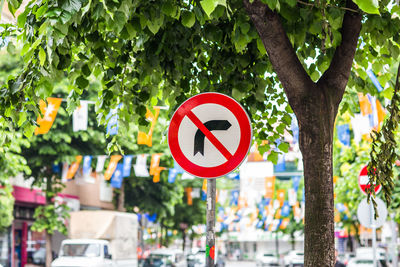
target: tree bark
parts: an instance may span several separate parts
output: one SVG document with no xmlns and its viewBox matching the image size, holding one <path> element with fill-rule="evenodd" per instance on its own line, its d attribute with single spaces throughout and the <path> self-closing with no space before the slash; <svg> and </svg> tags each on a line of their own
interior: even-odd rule
<svg viewBox="0 0 400 267">
<path fill-rule="evenodd" d="M 243 0 L 244 6 L 254 25 L 263 43 L 275 72 L 282 84 L 290 105 L 296 115 L 299 125 L 299 144 L 303 156 L 305 187 L 305 267 L 326 266 L 333 267 L 335 262 L 334 249 L 334 205 L 333 194 L 332 151 L 334 121 L 348 81 L 361 27 L 361 13 L 348 10 L 358 10 L 357 6 L 350 0 L 345 1 L 348 9 L 345 13 L 341 30 L 342 38 L 341 44 L 337 47 L 329 67 L 317 83 L 314 83 L 308 75 L 298 58 L 286 34 L 278 13 L 270 9 L 259 0 Z"/>
<path fill-rule="evenodd" d="M 45 235 L 46 241 L 46 246 L 45 244 L 46 250 L 46 267 L 50 267 L 51 266 L 52 258 L 52 239 L 51 241 L 52 235 L 50 234 L 46 231 Z"/>
<path fill-rule="evenodd" d="M 186 234 L 185 229 L 182 229 L 182 237 L 183 241 L 182 246 L 182 251 L 185 251 L 186 241 Z"/>
</svg>

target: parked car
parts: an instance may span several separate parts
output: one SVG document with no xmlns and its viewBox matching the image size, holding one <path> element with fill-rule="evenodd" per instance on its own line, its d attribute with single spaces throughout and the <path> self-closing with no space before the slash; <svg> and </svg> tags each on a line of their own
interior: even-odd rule
<svg viewBox="0 0 400 267">
<path fill-rule="evenodd" d="M 285 267 L 303 267 L 304 265 L 304 253 L 303 251 L 293 250 L 295 251 L 290 251 L 284 258 L 284 263 Z"/>
<path fill-rule="evenodd" d="M 373 264 L 373 259 L 369 258 L 356 258 L 358 257 L 351 259 L 348 264 L 347 267 L 375 267 L 374 265 Z M 387 267 L 387 265 L 382 265 L 380 261 L 377 261 L 377 265 L 376 267 L 383 267 Z"/>
<path fill-rule="evenodd" d="M 270 252 L 266 252 L 257 256 L 256 261 L 256 265 L 257 267 L 272 266 L 280 266 L 279 262 L 279 258 L 277 255 L 277 254 Z"/>
<path fill-rule="evenodd" d="M 373 248 L 369 247 L 361 247 L 356 249 L 356 259 L 360 260 L 373 260 Z M 388 256 L 385 249 L 381 248 L 377 248 L 376 251 L 376 259 L 382 267 L 387 267 L 388 265 Z"/>
<path fill-rule="evenodd" d="M 148 257 L 146 259 L 143 266 L 146 267 L 187 267 L 187 262 L 182 250 L 176 249 L 159 249 L 152 251 Z"/>
</svg>

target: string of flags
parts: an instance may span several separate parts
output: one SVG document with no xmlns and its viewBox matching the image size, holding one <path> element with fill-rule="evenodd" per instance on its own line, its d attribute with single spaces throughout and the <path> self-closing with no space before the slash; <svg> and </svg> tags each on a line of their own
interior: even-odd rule
<svg viewBox="0 0 400 267">
<path fill-rule="evenodd" d="M 52 126 L 57 116 L 60 105 L 63 100 L 62 98 L 48 97 L 46 101 L 40 100 L 39 106 L 42 115 L 44 116 L 38 115 L 37 122 L 38 126 L 35 130 L 35 135 L 44 134 L 48 133 Z M 82 131 L 86 131 L 88 126 L 88 104 L 94 104 L 94 102 L 86 100 L 80 100 L 80 106 L 75 109 L 72 116 L 73 124 L 73 132 Z M 147 107 L 146 118 L 151 123 L 149 132 L 145 133 L 141 131 L 138 131 L 137 143 L 152 147 L 152 137 L 161 107 L 157 106 L 153 107 L 154 113 L 149 109 Z M 122 104 L 120 104 L 115 108 L 110 110 L 106 117 L 107 123 L 106 130 L 107 134 L 112 135 L 118 134 L 119 124 L 118 110 L 122 108 Z"/>
</svg>

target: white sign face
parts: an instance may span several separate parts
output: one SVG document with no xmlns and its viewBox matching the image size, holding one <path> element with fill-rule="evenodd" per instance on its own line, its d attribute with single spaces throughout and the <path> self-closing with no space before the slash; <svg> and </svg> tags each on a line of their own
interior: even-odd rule
<svg viewBox="0 0 400 267">
<path fill-rule="evenodd" d="M 178 137 L 179 145 L 183 153 L 187 159 L 197 165 L 204 167 L 214 167 L 225 163 L 227 160 L 221 152 L 206 138 L 196 138 L 200 132 L 198 128 L 188 117 L 184 117 L 178 131 Z M 220 105 L 214 104 L 203 104 L 192 109 L 192 112 L 203 122 L 220 121 L 227 125 L 223 125 L 219 128 L 227 130 L 214 130 L 213 134 L 232 155 L 235 153 L 239 145 L 240 139 L 240 126 L 235 116 L 226 108 Z M 195 143 L 196 141 L 201 143 L 203 151 L 194 151 Z M 196 137 L 194 138 L 187 138 L 189 137 Z"/>
<path fill-rule="evenodd" d="M 376 198 L 375 200 L 377 204 L 377 208 L 378 216 L 375 220 L 375 214 L 373 204 L 371 200 L 369 204 L 367 202 L 367 197 L 360 202 L 360 203 L 357 210 L 357 216 L 359 221 L 364 227 L 369 228 L 378 228 L 382 226 L 386 220 L 388 212 L 385 204 L 380 198 Z"/>
</svg>

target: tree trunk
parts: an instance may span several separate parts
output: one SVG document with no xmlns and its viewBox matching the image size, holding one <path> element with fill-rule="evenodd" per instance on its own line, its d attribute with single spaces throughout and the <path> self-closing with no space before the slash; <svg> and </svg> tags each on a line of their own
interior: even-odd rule
<svg viewBox="0 0 400 267">
<path fill-rule="evenodd" d="M 342 39 L 341 43 L 336 49 L 328 68 L 317 82 L 312 81 L 300 61 L 286 33 L 279 13 L 270 9 L 262 0 L 243 0 L 244 6 L 254 25 L 263 43 L 273 67 L 283 87 L 289 102 L 299 122 L 299 138 L 300 148 L 303 156 L 306 206 L 305 211 L 305 267 L 333 267 L 335 262 L 334 249 L 334 209 L 333 196 L 332 149 L 334 122 L 337 111 L 347 85 L 361 27 L 362 12 L 351 12 L 350 9 L 357 10 L 358 6 L 350 0 L 346 0 L 347 9 L 344 15 L 341 31 Z"/>
<path fill-rule="evenodd" d="M 321 89 L 319 92 L 309 96 L 308 100 L 300 108 L 305 110 L 307 115 L 303 115 L 299 120 L 299 141 L 300 147 L 303 157 L 305 184 L 305 262 L 307 267 L 321 266 L 334 266 L 335 262 L 334 251 L 334 210 L 333 187 L 332 161 L 333 145 L 333 131 L 335 118 L 337 109 L 332 102 L 328 93 Z M 299 111 L 299 106 L 295 108 Z"/>
<path fill-rule="evenodd" d="M 46 243 L 45 247 L 46 249 L 46 267 L 50 267 L 51 266 L 52 258 L 52 242 L 51 237 L 53 236 L 46 231 L 45 233 Z"/>
<path fill-rule="evenodd" d="M 125 200 L 124 183 L 125 182 L 122 182 L 120 190 L 120 194 L 119 192 L 118 197 L 117 210 L 121 212 L 125 212 L 126 210 L 124 206 Z"/>
<path fill-rule="evenodd" d="M 182 246 L 182 250 L 185 251 L 186 241 L 186 233 L 184 228 L 182 231 L 182 237 L 183 241 Z"/>
</svg>

